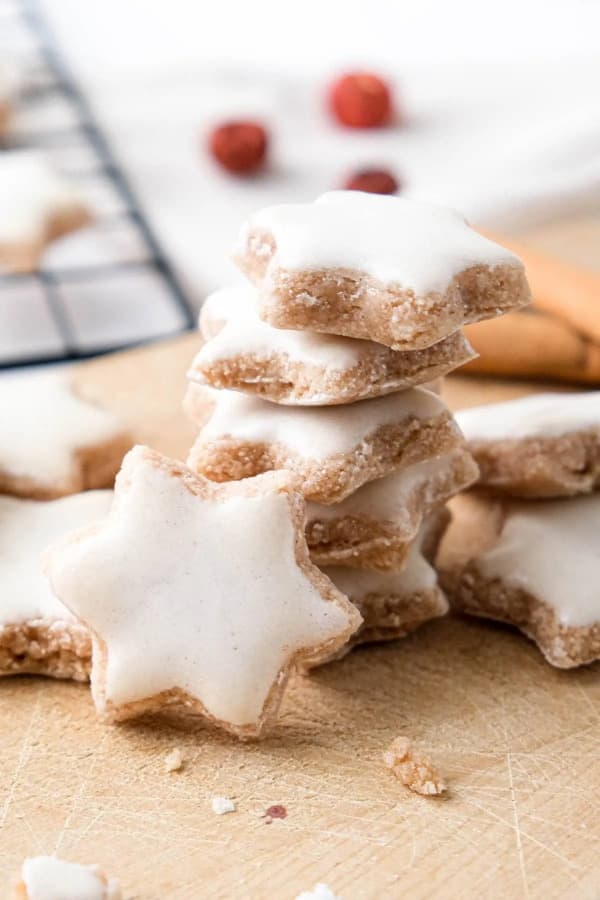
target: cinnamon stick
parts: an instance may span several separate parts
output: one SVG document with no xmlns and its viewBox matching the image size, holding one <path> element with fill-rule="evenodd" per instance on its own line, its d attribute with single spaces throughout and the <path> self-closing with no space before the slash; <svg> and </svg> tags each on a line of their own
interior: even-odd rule
<svg viewBox="0 0 600 900">
<path fill-rule="evenodd" d="M 593 384 L 600 383 L 600 345 L 588 340 L 561 318 L 532 310 L 510 313 L 500 318 L 485 321 L 467 326 L 464 332 L 480 356 L 466 365 L 464 371 L 504 376 L 553 379 Z"/>
<path fill-rule="evenodd" d="M 528 280 L 532 291 L 534 307 L 562 319 L 583 335 L 600 344 L 600 273 L 558 260 L 502 235 L 493 239 L 514 252 L 521 258 L 525 266 Z"/>
</svg>

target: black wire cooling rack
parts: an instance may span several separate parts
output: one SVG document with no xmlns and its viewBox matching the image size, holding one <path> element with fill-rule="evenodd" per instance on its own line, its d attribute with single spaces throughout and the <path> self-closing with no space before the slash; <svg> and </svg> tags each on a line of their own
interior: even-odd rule
<svg viewBox="0 0 600 900">
<path fill-rule="evenodd" d="M 16 47 L 15 62 L 24 84 L 15 104 L 14 122 L 0 141 L 0 155 L 6 151 L 33 149 L 43 152 L 53 166 L 78 185 L 94 213 L 93 224 L 58 241 L 48 248 L 37 271 L 26 274 L 0 274 L 0 368 L 79 359 L 173 335 L 194 326 L 194 315 L 183 290 L 84 95 L 73 78 L 37 4 L 31 0 L 0 0 L 0 37 L 9 57 Z"/>
</svg>

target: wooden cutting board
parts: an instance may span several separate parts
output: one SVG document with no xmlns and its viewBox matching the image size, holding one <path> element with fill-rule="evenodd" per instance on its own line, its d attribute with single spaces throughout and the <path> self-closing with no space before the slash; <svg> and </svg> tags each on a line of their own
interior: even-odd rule
<svg viewBox="0 0 600 900">
<path fill-rule="evenodd" d="M 121 880 L 128 900 L 198 900 L 239 898 L 289 900 L 323 880 L 344 900 L 392 898 L 599 898 L 600 684 L 597 665 L 569 673 L 551 669 L 528 641 L 510 629 L 476 621 L 449 618 L 430 624 L 402 642 L 362 649 L 308 677 L 293 679 L 276 732 L 262 743 L 246 746 L 208 729 L 197 719 L 146 720 L 116 727 L 97 722 L 86 686 L 30 678 L 0 680 L 0 891 L 26 855 L 53 854 L 84 862 L 98 862 Z M 180 411 L 185 371 L 198 339 L 190 337 L 85 364 L 76 375 L 81 389 L 122 414 L 141 440 L 171 455 L 184 456 L 194 434 Z M 405 790 L 382 766 L 381 753 L 396 735 L 407 734 L 432 756 L 451 786 L 447 799 L 423 799 Z M 446 394 L 454 408 L 527 393 L 533 385 L 450 378 Z M 216 817 L 209 803 L 215 795 L 235 798 L 237 812 Z M 167 775 L 163 758 L 177 746 L 186 759 L 184 770 Z M 288 818 L 267 823 L 262 815 L 271 804 L 285 805 Z"/>
</svg>

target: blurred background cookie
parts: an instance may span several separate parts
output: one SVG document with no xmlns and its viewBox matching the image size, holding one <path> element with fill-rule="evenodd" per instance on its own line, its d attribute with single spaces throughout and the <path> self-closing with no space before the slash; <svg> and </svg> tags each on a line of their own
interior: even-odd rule
<svg viewBox="0 0 600 900">
<path fill-rule="evenodd" d="M 0 495 L 0 580 L 3 598 L 0 613 L 0 675 L 11 675 L 27 673 L 84 681 L 88 679 L 91 663 L 91 638 L 88 631 L 53 594 L 42 570 L 41 555 L 48 545 L 70 529 L 85 526 L 106 516 L 112 499 L 112 491 L 89 491 L 49 502 L 43 502 Z"/>
<path fill-rule="evenodd" d="M 0 213 L 0 266 L 4 271 L 26 273 L 34 271 L 47 245 L 57 239 L 90 223 L 92 216 L 79 190 L 54 171 L 48 161 L 40 154 L 26 151 L 0 153 L 0 195 L 2 202 Z"/>
</svg>

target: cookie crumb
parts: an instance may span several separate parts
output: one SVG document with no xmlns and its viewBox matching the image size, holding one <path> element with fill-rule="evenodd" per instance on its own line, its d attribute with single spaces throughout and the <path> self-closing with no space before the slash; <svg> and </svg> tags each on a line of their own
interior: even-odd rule
<svg viewBox="0 0 600 900">
<path fill-rule="evenodd" d="M 342 900 L 342 898 L 334 894 L 332 890 L 325 883 L 317 883 L 311 891 L 301 892 L 294 900 Z"/>
<path fill-rule="evenodd" d="M 212 811 L 218 815 L 222 815 L 236 811 L 236 805 L 231 799 L 223 797 L 214 797 L 211 802 Z"/>
<path fill-rule="evenodd" d="M 164 762 L 164 766 L 167 773 L 171 773 L 182 769 L 184 762 L 183 756 L 179 748 L 175 748 L 169 752 L 165 758 Z"/>
<path fill-rule="evenodd" d="M 447 790 L 447 786 L 428 757 L 422 755 L 413 749 L 412 741 L 406 737 L 400 736 L 393 741 L 388 750 L 383 753 L 383 762 L 401 782 L 412 791 L 422 795 L 431 796 L 439 796 Z"/>
</svg>

